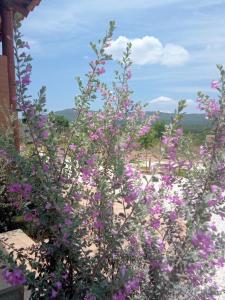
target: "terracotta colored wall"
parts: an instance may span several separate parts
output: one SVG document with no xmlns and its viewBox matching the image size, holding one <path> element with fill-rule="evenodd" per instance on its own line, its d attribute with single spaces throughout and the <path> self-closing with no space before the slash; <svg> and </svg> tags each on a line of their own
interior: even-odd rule
<svg viewBox="0 0 225 300">
<path fill-rule="evenodd" d="M 7 67 L 7 57 L 5 56 L 1 56 L 0 54 L 0 130 L 6 131 L 5 130 L 7 127 L 8 129 L 11 122 L 10 121 L 10 111 L 9 92 L 8 74 Z"/>
</svg>

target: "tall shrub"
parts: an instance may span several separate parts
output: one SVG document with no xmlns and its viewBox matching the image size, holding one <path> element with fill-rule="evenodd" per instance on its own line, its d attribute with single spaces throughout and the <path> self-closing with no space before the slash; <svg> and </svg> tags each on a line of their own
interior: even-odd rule
<svg viewBox="0 0 225 300">
<path fill-rule="evenodd" d="M 179 127 L 179 123 L 185 103 L 181 101 L 172 124 L 168 126 L 162 139 L 164 149 L 169 161 L 166 167 L 164 176 L 159 177 L 158 184 L 154 183 L 151 176 L 146 179 L 130 161 L 129 153 L 136 148 L 138 139 L 149 131 L 155 118 L 146 118 L 142 105 L 131 100 L 132 92 L 128 85 L 131 75 L 131 45 L 128 44 L 112 85 L 108 86 L 103 81 L 107 63 L 112 59 L 107 50 L 110 44 L 115 25 L 112 21 L 106 36 L 96 44 L 90 43 L 96 57 L 90 64 L 85 80 L 77 78 L 80 93 L 75 98 L 76 117 L 70 131 L 67 145 L 62 141 L 55 124 L 46 116 L 45 103 L 45 88 L 41 89 L 36 100 L 27 95 L 32 68 L 30 57 L 24 50 L 30 46 L 22 41 L 22 37 L 17 26 L 15 36 L 17 67 L 17 104 L 22 111 L 33 142 L 29 154 L 13 152 L 11 143 L 1 138 L 1 151 L 5 151 L 15 167 L 7 187 L 10 202 L 23 216 L 38 243 L 28 251 L 12 249 L 11 255 L 7 257 L 2 252 L 1 257 L 5 262 L 4 278 L 12 284 L 26 284 L 31 291 L 31 299 L 111 299 L 115 300 L 132 299 L 214 299 L 220 292 L 213 279 L 216 268 L 224 264 L 224 235 L 216 231 L 216 226 L 212 222 L 213 215 L 224 217 L 224 169 L 224 97 L 225 89 L 224 70 L 220 66 L 221 80 L 213 85 L 221 95 L 218 102 L 200 93 L 198 100 L 200 106 L 214 122 L 214 140 L 208 145 L 201 147 L 201 163 L 193 161 L 187 151 L 185 160 L 179 156 L 183 133 Z M 91 103 L 97 99 L 102 99 L 102 109 L 96 112 L 91 111 Z M 184 179 L 177 176 L 177 168 L 187 168 L 188 177 Z"/>
</svg>

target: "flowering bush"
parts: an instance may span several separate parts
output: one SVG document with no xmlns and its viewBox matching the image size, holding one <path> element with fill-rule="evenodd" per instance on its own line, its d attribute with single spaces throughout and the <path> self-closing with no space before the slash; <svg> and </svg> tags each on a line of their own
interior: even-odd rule
<svg viewBox="0 0 225 300">
<path fill-rule="evenodd" d="M 185 143 L 182 130 L 179 125 L 185 103 L 181 101 L 171 126 L 167 126 L 162 140 L 164 151 L 169 159 L 165 167 L 165 174 L 155 183 L 152 176 L 144 177 L 131 161 L 129 153 L 137 148 L 140 135 L 148 133 L 156 117 L 146 118 L 142 105 L 132 101 L 128 83 L 131 77 L 130 44 L 128 44 L 122 60 L 119 64 L 120 70 L 115 72 L 115 79 L 110 87 L 102 81 L 108 63 L 112 58 L 107 52 L 115 25 L 111 21 L 109 30 L 104 38 L 97 45 L 91 44 L 96 57 L 90 64 L 85 83 L 81 78 L 77 78 L 80 94 L 76 97 L 75 106 L 76 117 L 70 128 L 66 144 L 45 109 L 45 88 L 41 88 L 37 100 L 32 101 L 27 94 L 31 72 L 30 56 L 23 51 L 29 46 L 23 42 L 18 27 L 15 32 L 17 87 L 17 104 L 23 113 L 32 143 L 29 153 L 13 151 L 9 141 L 1 139 L 1 149 L 10 158 L 7 163 L 15 165 L 7 188 L 11 205 L 22 215 L 37 242 L 33 248 L 16 250 L 13 246 L 8 245 L 12 250 L 8 257 L 2 253 L 1 257 L 5 262 L 4 277 L 10 284 L 26 284 L 31 291 L 31 299 L 83 299 L 87 300 L 104 299 L 122 300 L 127 299 L 213 299 L 221 293 L 213 279 L 216 269 L 224 264 L 224 235 L 217 231 L 212 219 L 216 216 L 224 218 L 225 163 L 224 148 L 224 105 L 225 89 L 224 70 L 220 66 L 221 79 L 219 83 L 213 85 L 220 93 L 219 101 L 211 100 L 206 96 L 199 94 L 199 105 L 214 122 L 214 140 L 200 148 L 201 162 L 195 162 L 185 146 L 185 161 L 180 155 L 181 146 Z M 96 99 L 102 99 L 102 109 L 97 112 L 91 111 L 91 103 Z M 187 178 L 178 177 L 176 171 L 181 168 L 187 169 Z"/>
</svg>

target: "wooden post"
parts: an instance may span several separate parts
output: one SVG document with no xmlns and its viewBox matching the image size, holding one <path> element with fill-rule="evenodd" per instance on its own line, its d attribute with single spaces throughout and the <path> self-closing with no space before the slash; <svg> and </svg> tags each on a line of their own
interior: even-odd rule
<svg viewBox="0 0 225 300">
<path fill-rule="evenodd" d="M 16 85 L 15 72 L 14 49 L 14 40 L 13 36 L 14 32 L 13 19 L 13 10 L 4 6 L 0 6 L 1 14 L 1 19 L 2 25 L 1 23 L 2 31 L 2 49 L 3 55 L 7 55 L 8 67 L 9 92 L 9 93 L 11 110 L 15 116 L 15 120 L 13 124 L 14 138 L 15 147 L 16 147 L 18 151 L 20 148 L 19 128 L 19 124 L 16 103 Z"/>
</svg>

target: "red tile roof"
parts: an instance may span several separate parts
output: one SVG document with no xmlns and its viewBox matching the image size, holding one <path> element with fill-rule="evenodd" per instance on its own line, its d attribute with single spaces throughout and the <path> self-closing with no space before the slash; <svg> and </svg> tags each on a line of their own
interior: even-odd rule
<svg viewBox="0 0 225 300">
<path fill-rule="evenodd" d="M 4 3 L 10 7 L 15 11 L 13 12 L 18 12 L 20 13 L 22 18 L 27 17 L 30 12 L 38 5 L 40 4 L 41 0 L 13 0 L 5 1 L 3 0 L 3 4 Z M 0 19 L 0 41 L 1 39 L 1 17 Z M 1 6 L 0 8 L 1 10 Z"/>
</svg>

